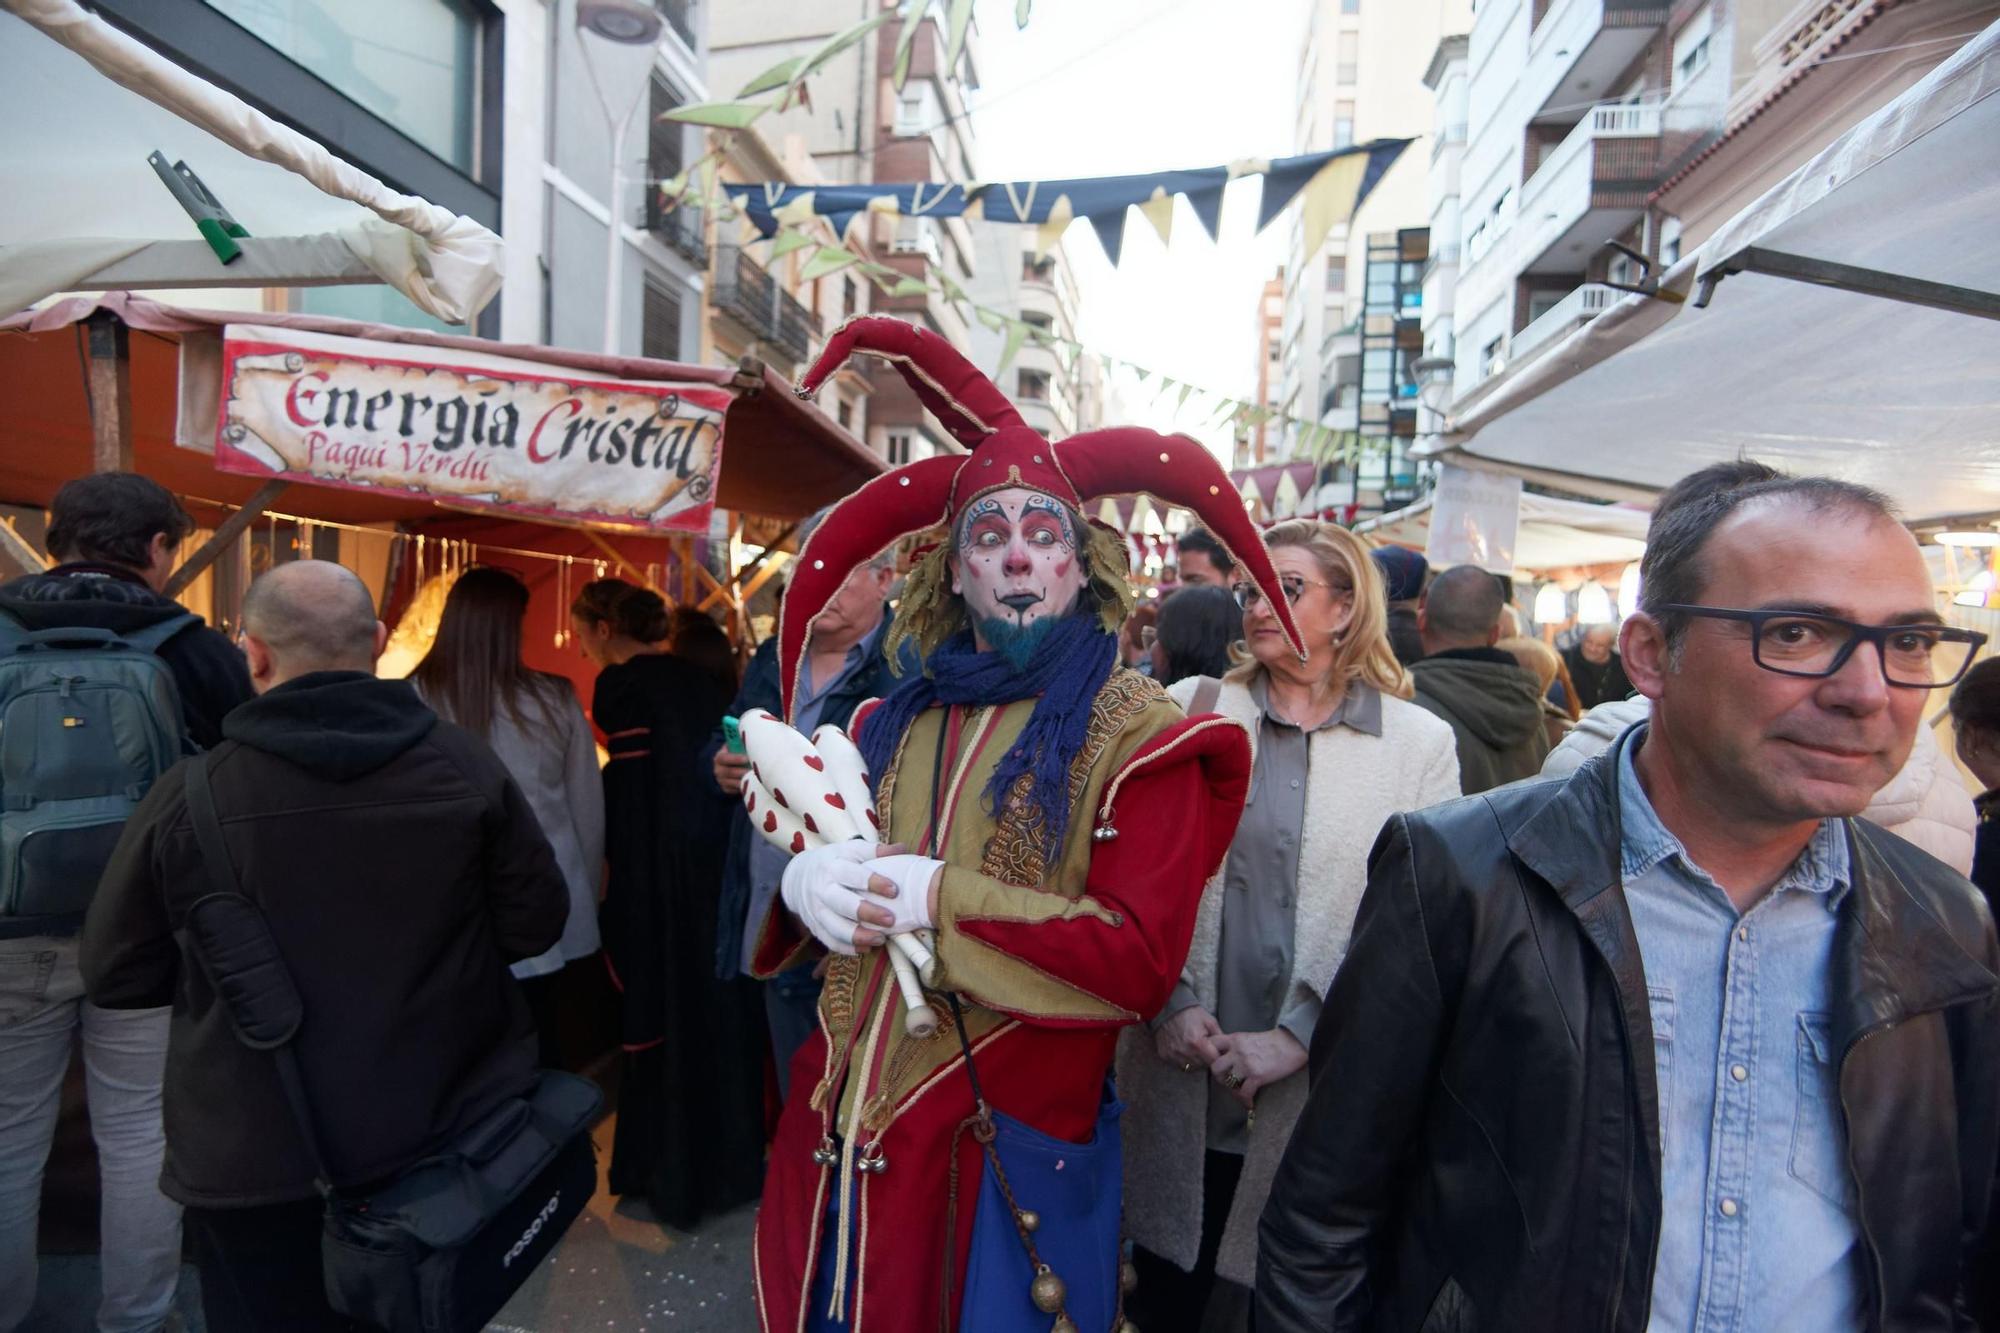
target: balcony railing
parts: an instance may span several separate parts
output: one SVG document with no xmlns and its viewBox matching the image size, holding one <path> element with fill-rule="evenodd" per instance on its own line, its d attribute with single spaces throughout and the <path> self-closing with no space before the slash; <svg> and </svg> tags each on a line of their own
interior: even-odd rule
<svg viewBox="0 0 2000 1333">
<path fill-rule="evenodd" d="M 817 320 L 809 310 L 783 289 L 771 274 L 734 244 L 717 247 L 712 298 L 715 307 L 741 322 L 757 336 L 785 350 L 795 361 L 804 359 L 819 331 Z"/>
<path fill-rule="evenodd" d="M 704 213 L 698 208 L 686 205 L 669 208 L 662 207 L 658 188 L 649 186 L 647 199 L 642 211 L 641 226 L 698 269 L 706 268 L 708 258 L 705 234 Z"/>
<path fill-rule="evenodd" d="M 1586 283 L 1572 291 L 1553 307 L 1513 336 L 1511 343 L 1511 359 L 1517 361 L 1543 346 L 1559 339 L 1577 327 L 1609 309 L 1622 296 L 1618 290 L 1605 284 Z"/>
<path fill-rule="evenodd" d="M 1523 184 L 1516 216 L 1521 220 L 1543 216 L 1542 203 L 1552 183 L 1562 178 L 1565 168 L 1592 153 L 1594 143 L 1601 139 L 1635 139 L 1658 138 L 1662 131 L 1662 113 L 1659 103 L 1636 105 L 1600 106 L 1580 121 L 1558 146 L 1544 156 L 1534 172 Z"/>
</svg>

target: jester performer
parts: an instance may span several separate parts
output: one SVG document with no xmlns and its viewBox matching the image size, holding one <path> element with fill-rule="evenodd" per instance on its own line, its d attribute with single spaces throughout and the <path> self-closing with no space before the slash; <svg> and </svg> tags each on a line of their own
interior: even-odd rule
<svg viewBox="0 0 2000 1333">
<path fill-rule="evenodd" d="M 1300 642 L 1266 551 L 1220 465 L 1197 441 L 1138 428 L 1106 429 L 1050 444 L 943 338 L 898 320 L 865 316 L 842 326 L 799 387 L 807 397 L 853 353 L 884 358 L 970 454 L 925 458 L 876 478 L 834 508 L 802 549 L 781 613 L 779 658 L 786 715 L 802 689 L 813 623 L 854 570 L 906 535 L 937 533 L 909 576 L 886 651 L 914 641 L 923 662 L 883 699 L 856 711 L 853 734 L 873 779 L 880 840 L 826 844 L 794 857 L 757 945 L 756 970 L 770 975 L 828 951 L 819 1033 L 799 1051 L 771 1156 L 754 1249 L 754 1280 L 764 1333 L 1051 1330 L 1055 1333 L 1123 1333 L 1117 1106 L 1107 1080 L 1119 1028 L 1158 1013 L 1185 963 L 1203 882 L 1224 856 L 1242 812 L 1251 761 L 1244 731 L 1218 716 L 1187 718 L 1154 682 L 1118 666 L 1118 629 L 1134 603 L 1121 539 L 1084 516 L 1101 497 L 1142 492 L 1195 511 L 1279 610 L 1295 648 Z M 919 930 L 935 952 L 926 997 L 938 1022 L 928 1038 L 908 1033 L 886 936 Z"/>
</svg>

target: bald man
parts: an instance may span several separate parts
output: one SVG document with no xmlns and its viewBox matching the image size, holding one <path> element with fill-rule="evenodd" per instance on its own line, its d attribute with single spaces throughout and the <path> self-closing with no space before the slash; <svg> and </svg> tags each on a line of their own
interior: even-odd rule
<svg viewBox="0 0 2000 1333">
<path fill-rule="evenodd" d="M 532 1022 L 507 964 L 542 952 L 559 939 L 569 906 L 564 881 L 528 803 L 485 744 L 433 714 L 406 682 L 375 679 L 372 666 L 386 639 L 365 585 L 340 565 L 308 561 L 285 565 L 256 581 L 244 602 L 245 652 L 258 696 L 223 719 L 221 745 L 163 775 L 127 825 L 85 924 L 80 959 L 91 1002 L 110 1009 L 173 1004 L 164 1096 L 167 1155 L 161 1189 L 183 1205 L 199 1268 L 210 1330 L 349 1328 L 325 1303 L 315 1171 L 269 1054 L 241 1044 L 201 964 L 176 936 L 191 904 L 212 890 L 186 811 L 187 765 L 207 766 L 230 860 L 244 894 L 261 907 L 304 1002 L 304 1021 L 294 1044 L 327 1166 L 338 1188 L 385 1179 L 528 1088 L 536 1067 Z"/>
</svg>

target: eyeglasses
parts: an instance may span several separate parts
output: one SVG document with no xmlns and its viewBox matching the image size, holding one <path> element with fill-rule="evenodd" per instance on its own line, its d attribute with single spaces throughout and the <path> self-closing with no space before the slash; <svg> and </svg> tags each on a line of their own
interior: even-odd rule
<svg viewBox="0 0 2000 1333">
<path fill-rule="evenodd" d="M 1975 631 L 1928 623 L 1871 626 L 1829 616 L 1784 610 L 1752 611 L 1670 603 L 1647 610 L 1748 623 L 1754 662 L 1766 671 L 1798 677 L 1823 678 L 1838 673 L 1862 643 L 1876 646 L 1887 684 L 1902 688 L 1935 689 L 1953 686 L 1966 674 L 1988 635 Z"/>
<path fill-rule="evenodd" d="M 1311 580 L 1295 575 L 1286 574 L 1279 577 L 1280 586 L 1288 602 L 1294 604 L 1300 600 L 1308 586 L 1327 588 L 1343 594 L 1352 590 L 1322 581 Z M 1230 590 L 1240 609 L 1248 613 L 1263 601 L 1263 591 L 1254 582 L 1240 582 L 1233 585 Z"/>
</svg>

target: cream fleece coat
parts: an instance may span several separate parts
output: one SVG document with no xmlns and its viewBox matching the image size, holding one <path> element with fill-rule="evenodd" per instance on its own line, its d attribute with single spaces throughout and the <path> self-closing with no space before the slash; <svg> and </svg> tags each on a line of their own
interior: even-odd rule
<svg viewBox="0 0 2000 1333">
<path fill-rule="evenodd" d="M 1460 795 L 1455 737 L 1449 724 L 1414 704 L 1384 695 L 1380 738 L 1337 725 L 1314 733 L 1309 744 L 1310 767 L 1297 891 L 1292 983 L 1307 985 L 1323 1002 L 1346 951 L 1366 879 L 1368 856 L 1388 818 Z M 1126 1230 L 1137 1243 L 1189 1270 L 1197 1258 L 1202 1227 L 1202 1176 L 1207 1137 L 1208 1071 L 1185 1072 L 1157 1058 L 1150 1029 L 1140 1024 L 1121 1033 L 1117 1062 L 1118 1089 L 1127 1109 L 1122 1120 Z M 1215 1266 L 1222 1277 L 1247 1285 L 1254 1280 L 1257 1224 L 1283 1151 L 1306 1098 L 1307 1074 L 1303 1070 L 1259 1092 L 1243 1171 Z M 1183 977 L 1205 1009 L 1215 1008 L 1225 875 L 1220 870 L 1205 888 Z M 1214 711 L 1246 725 L 1255 755 L 1262 720 L 1246 684 L 1224 683 Z M 1189 678 L 1168 691 L 1185 709 L 1199 681 Z M 1253 771 L 1251 800 L 1262 779 Z"/>
</svg>

